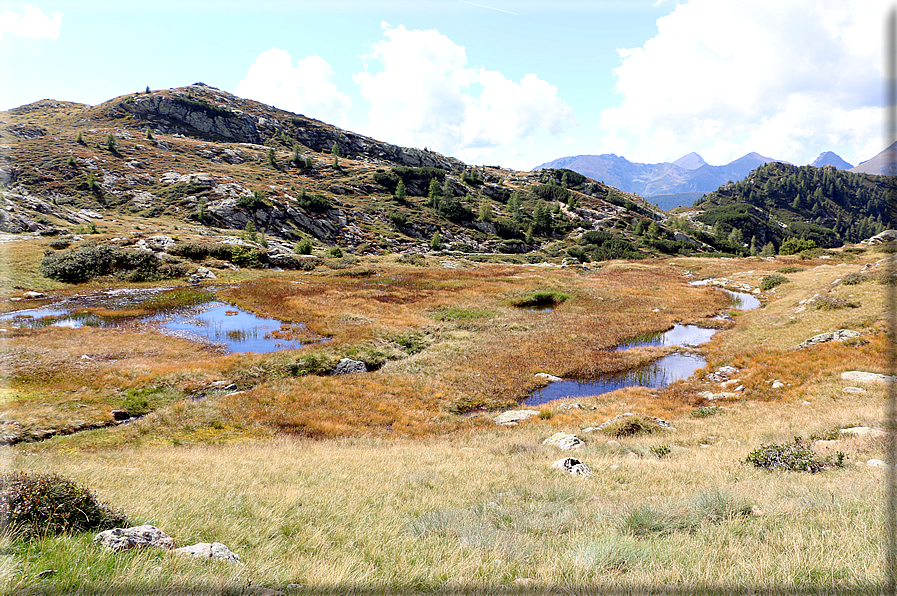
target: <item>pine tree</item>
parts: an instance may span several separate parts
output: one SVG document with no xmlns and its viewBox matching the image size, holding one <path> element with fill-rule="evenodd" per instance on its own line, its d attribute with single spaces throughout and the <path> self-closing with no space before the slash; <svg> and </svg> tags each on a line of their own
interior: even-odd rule
<svg viewBox="0 0 897 596">
<path fill-rule="evenodd" d="M 428 199 L 426 206 L 434 209 L 438 208 L 439 202 L 441 195 L 441 189 L 437 179 L 434 176 L 430 181 L 428 192 Z"/>
<path fill-rule="evenodd" d="M 431 250 L 437 251 L 442 249 L 442 244 L 441 237 L 438 231 L 433 234 L 431 239 L 430 246 Z"/>
<path fill-rule="evenodd" d="M 405 201 L 407 194 L 406 187 L 403 180 L 400 179 L 396 187 L 394 198 L 398 201 Z"/>
<path fill-rule="evenodd" d="M 491 204 L 485 199 L 480 202 L 479 209 L 478 221 L 486 223 L 493 221 L 493 213 Z"/>
<path fill-rule="evenodd" d="M 527 229 L 525 236 L 524 242 L 528 245 L 531 245 L 533 242 L 533 236 L 534 232 L 533 227 L 531 224 Z"/>
</svg>

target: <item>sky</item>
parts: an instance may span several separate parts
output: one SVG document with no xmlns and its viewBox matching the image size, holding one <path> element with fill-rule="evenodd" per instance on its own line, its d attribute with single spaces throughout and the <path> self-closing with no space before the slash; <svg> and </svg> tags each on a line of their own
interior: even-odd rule
<svg viewBox="0 0 897 596">
<path fill-rule="evenodd" d="M 855 166 L 882 151 L 882 51 L 887 0 L 273 0 L 32 0 L 28 2 L 0 0 L 0 111 L 45 98 L 95 104 L 136 91 L 177 87 L 200 82 L 395 144 L 429 149 L 473 163 L 526 170 L 563 156 L 612 153 L 645 163 L 672 161 L 692 151 L 717 166 L 752 152 L 797 164 L 810 163 L 820 152 L 832 150 Z"/>
</svg>

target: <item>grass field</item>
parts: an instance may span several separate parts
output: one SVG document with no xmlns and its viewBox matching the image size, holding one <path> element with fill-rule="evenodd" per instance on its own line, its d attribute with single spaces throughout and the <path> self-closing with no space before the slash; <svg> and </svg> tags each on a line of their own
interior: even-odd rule
<svg viewBox="0 0 897 596">
<path fill-rule="evenodd" d="M 855 426 L 883 427 L 885 387 L 870 385 L 861 393 L 844 393 L 843 370 L 887 371 L 883 292 L 877 264 L 847 286 L 841 280 L 885 256 L 870 251 L 839 260 L 681 258 L 605 265 L 592 271 L 462 261 L 449 270 L 431 256 L 424 267 L 403 265 L 391 257 L 365 258 L 347 268 L 273 274 L 224 288 L 218 295 L 252 311 L 304 324 L 330 341 L 294 351 L 264 355 L 226 355 L 148 330 L 46 328 L 3 332 L 0 354 L 9 381 L 2 395 L 6 417 L 30 428 L 64 428 L 75 421 L 105 421 L 111 409 L 145 397 L 148 414 L 136 422 L 4 448 L 6 469 L 59 473 L 89 487 L 140 523 L 153 523 L 182 543 L 222 541 L 241 556 L 244 565 L 197 562 L 161 550 L 109 554 L 90 545 L 93 534 L 7 540 L 2 570 L 8 594 L 349 593 L 514 593 L 642 593 L 652 587 L 678 593 L 825 592 L 869 593 L 882 582 L 883 471 L 865 461 L 883 457 L 883 438 L 839 436 L 839 429 Z M 490 417 L 512 407 L 538 385 L 537 372 L 587 379 L 631 367 L 677 348 L 642 348 L 626 353 L 606 351 L 624 339 L 667 329 L 677 322 L 723 326 L 711 342 L 693 350 L 707 357 L 708 368 L 663 389 L 631 388 L 544 407 L 539 415 L 515 427 L 497 427 Z M 761 445 L 790 443 L 796 438 L 836 440 L 815 445 L 820 457 L 842 451 L 846 464 L 814 474 L 758 469 L 744 459 Z M 803 270 L 783 274 L 790 280 L 763 294 L 762 309 L 733 312 L 732 323 L 709 318 L 731 308 L 723 292 L 686 283 L 692 279 L 722 277 L 756 286 L 762 277 L 789 266 Z M 582 431 L 623 412 L 662 417 L 674 427 L 645 435 L 619 437 Z M 576 478 L 550 466 L 566 454 L 541 442 L 557 431 L 575 432 L 586 444 L 574 453 L 594 474 Z M 742 390 L 709 402 L 701 392 L 733 391 L 704 376 L 723 365 L 735 365 Z M 794 349 L 810 336 L 843 328 L 861 332 L 859 340 Z M 374 372 L 338 377 L 322 374 L 344 356 L 364 360 Z M 548 312 L 515 307 L 541 291 L 566 295 Z M 235 384 L 237 389 L 214 390 L 216 380 Z"/>
</svg>

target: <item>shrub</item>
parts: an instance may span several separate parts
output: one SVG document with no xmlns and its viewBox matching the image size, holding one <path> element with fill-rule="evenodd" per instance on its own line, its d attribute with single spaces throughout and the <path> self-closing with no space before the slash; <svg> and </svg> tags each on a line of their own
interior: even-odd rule
<svg viewBox="0 0 897 596">
<path fill-rule="evenodd" d="M 867 277 L 861 273 L 857 272 L 849 272 L 842 280 L 842 284 L 847 285 L 858 285 L 865 281 L 867 281 Z"/>
<path fill-rule="evenodd" d="M 661 426 L 652 420 L 638 416 L 626 416 L 605 427 L 602 431 L 615 437 L 625 437 L 652 434 L 660 430 Z"/>
<path fill-rule="evenodd" d="M 49 242 L 49 247 L 55 250 L 59 250 L 69 248 L 71 244 L 71 239 L 61 238 L 60 239 L 56 239 Z"/>
<path fill-rule="evenodd" d="M 162 262 L 151 253 L 143 251 L 124 250 L 116 247 L 88 245 L 74 249 L 47 255 L 41 260 L 41 274 L 50 278 L 69 283 L 81 283 L 95 277 L 114 274 L 127 281 L 142 281 L 155 280 L 179 274 L 177 266 L 168 265 L 164 266 Z"/>
<path fill-rule="evenodd" d="M 787 266 L 777 270 L 778 273 L 785 274 L 797 273 L 798 272 L 805 271 L 805 268 L 801 267 L 793 266 Z"/>
<path fill-rule="evenodd" d="M 822 297 L 817 299 L 814 304 L 816 310 L 822 310 L 826 311 L 837 310 L 847 308 L 859 308 L 862 303 L 838 297 Z"/>
<path fill-rule="evenodd" d="M 0 523 L 6 532 L 15 536 L 34 537 L 65 532 L 81 532 L 91 530 L 101 530 L 128 524 L 126 515 L 101 502 L 87 489 L 57 475 L 31 475 L 19 472 L 0 475 Z"/>
<path fill-rule="evenodd" d="M 803 251 L 813 249 L 817 247 L 816 241 L 810 240 L 806 240 L 790 237 L 783 241 L 779 249 L 779 255 L 790 255 L 797 254 Z"/>
<path fill-rule="evenodd" d="M 343 256 L 343 252 L 341 248 L 337 246 L 333 246 L 335 247 L 331 247 L 328 251 L 328 255 L 331 257 L 336 258 L 342 258 Z"/>
<path fill-rule="evenodd" d="M 296 254 L 306 255 L 310 255 L 312 251 L 312 244 L 310 240 L 306 239 L 302 239 L 296 243 L 295 248 Z"/>
<path fill-rule="evenodd" d="M 788 278 L 782 275 L 775 274 L 771 274 L 761 278 L 759 286 L 762 291 L 767 291 L 777 286 L 790 281 Z"/>
<path fill-rule="evenodd" d="M 396 260 L 396 262 L 404 264 L 409 264 L 422 267 L 427 267 L 427 262 L 425 257 L 421 255 L 414 253 L 406 253 L 399 256 Z"/>
<path fill-rule="evenodd" d="M 800 437 L 795 437 L 792 443 L 762 445 L 748 455 L 745 461 L 759 468 L 771 470 L 780 470 L 817 473 L 832 465 L 840 467 L 843 463 L 844 455 L 840 452 L 825 460 L 817 459 L 816 454 Z"/>
</svg>

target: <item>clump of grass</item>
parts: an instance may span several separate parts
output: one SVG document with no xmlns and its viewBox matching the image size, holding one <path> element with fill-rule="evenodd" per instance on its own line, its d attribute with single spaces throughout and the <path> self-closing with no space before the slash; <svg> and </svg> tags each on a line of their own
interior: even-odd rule
<svg viewBox="0 0 897 596">
<path fill-rule="evenodd" d="M 414 265 L 415 266 L 424 267 L 428 266 L 427 261 L 425 257 L 421 255 L 413 253 L 407 253 L 399 256 L 396 260 L 398 263 Z"/>
<path fill-rule="evenodd" d="M 858 272 L 851 272 L 844 276 L 841 282 L 844 285 L 858 285 L 869 279 L 866 275 Z"/>
<path fill-rule="evenodd" d="M 762 291 L 767 291 L 777 286 L 790 281 L 788 278 L 782 275 L 775 274 L 771 274 L 761 278 L 759 286 Z"/>
<path fill-rule="evenodd" d="M 628 437 L 652 434 L 661 430 L 660 425 L 649 419 L 638 416 L 627 416 L 608 425 L 601 430 L 605 433 L 618 438 L 623 437 Z"/>
<path fill-rule="evenodd" d="M 143 416 L 159 408 L 183 397 L 182 393 L 175 389 L 160 387 L 145 387 L 128 389 L 119 404 L 121 408 L 125 410 L 132 416 Z"/>
<path fill-rule="evenodd" d="M 625 536 L 610 535 L 600 541 L 596 540 L 581 544 L 571 550 L 570 556 L 578 565 L 588 568 L 619 572 L 627 572 L 632 570 L 640 564 L 653 559 L 646 546 Z"/>
<path fill-rule="evenodd" d="M 823 460 L 817 458 L 815 453 L 808 444 L 803 441 L 801 437 L 795 437 L 792 443 L 762 445 L 747 456 L 745 462 L 760 468 L 771 470 L 781 470 L 814 473 L 820 472 L 830 466 L 841 467 L 845 456 L 842 452 L 838 452 L 832 456 Z"/>
<path fill-rule="evenodd" d="M 424 350 L 428 346 L 428 342 L 424 334 L 419 332 L 411 331 L 397 334 L 390 337 L 391 341 L 401 346 L 404 351 L 411 355 L 417 354 Z"/>
<path fill-rule="evenodd" d="M 184 288 L 155 294 L 143 301 L 140 306 L 153 311 L 164 311 L 178 309 L 196 305 L 209 301 L 212 297 L 209 293 L 189 288 Z"/>
<path fill-rule="evenodd" d="M 752 511 L 752 504 L 744 498 L 716 489 L 710 489 L 696 494 L 689 503 L 688 521 L 696 526 L 702 523 L 720 523 L 726 520 L 750 515 Z"/>
<path fill-rule="evenodd" d="M 788 274 L 800 272 L 807 270 L 803 267 L 793 266 L 787 266 L 777 270 L 778 273 L 784 274 Z"/>
<path fill-rule="evenodd" d="M 564 302 L 570 298 L 570 296 L 561 292 L 551 291 L 536 291 L 526 295 L 511 300 L 511 304 L 516 307 L 524 308 L 528 307 L 547 306 L 556 305 Z"/>
<path fill-rule="evenodd" d="M 821 297 L 816 300 L 814 304 L 816 310 L 822 310 L 827 311 L 838 310 L 846 308 L 859 308 L 862 304 L 859 302 L 838 297 Z"/>
<path fill-rule="evenodd" d="M 492 312 L 486 309 L 471 307 L 447 307 L 434 311 L 433 318 L 437 320 L 446 322 L 451 321 L 484 319 L 491 317 Z"/>
<path fill-rule="evenodd" d="M 660 459 L 670 454 L 671 450 L 670 446 L 666 445 L 654 445 L 649 447 L 649 452 L 656 457 Z"/>
<path fill-rule="evenodd" d="M 723 411 L 724 408 L 717 406 L 701 406 L 691 411 L 690 416 L 696 418 L 700 418 L 707 417 L 719 414 Z"/>
<path fill-rule="evenodd" d="M 8 534 L 30 538 L 46 535 L 107 529 L 128 524 L 126 515 L 99 501 L 88 489 L 55 474 L 45 475 L 41 474 L 31 475 L 19 472 L 0 475 L 0 525 Z"/>
<path fill-rule="evenodd" d="M 676 529 L 675 520 L 668 514 L 643 503 L 631 510 L 624 518 L 622 522 L 622 531 L 635 536 L 642 537 L 652 534 L 665 534 L 670 533 Z"/>
<path fill-rule="evenodd" d="M 541 420 L 548 420 L 552 418 L 554 414 L 550 409 L 546 408 L 541 408 L 537 417 Z"/>
</svg>

